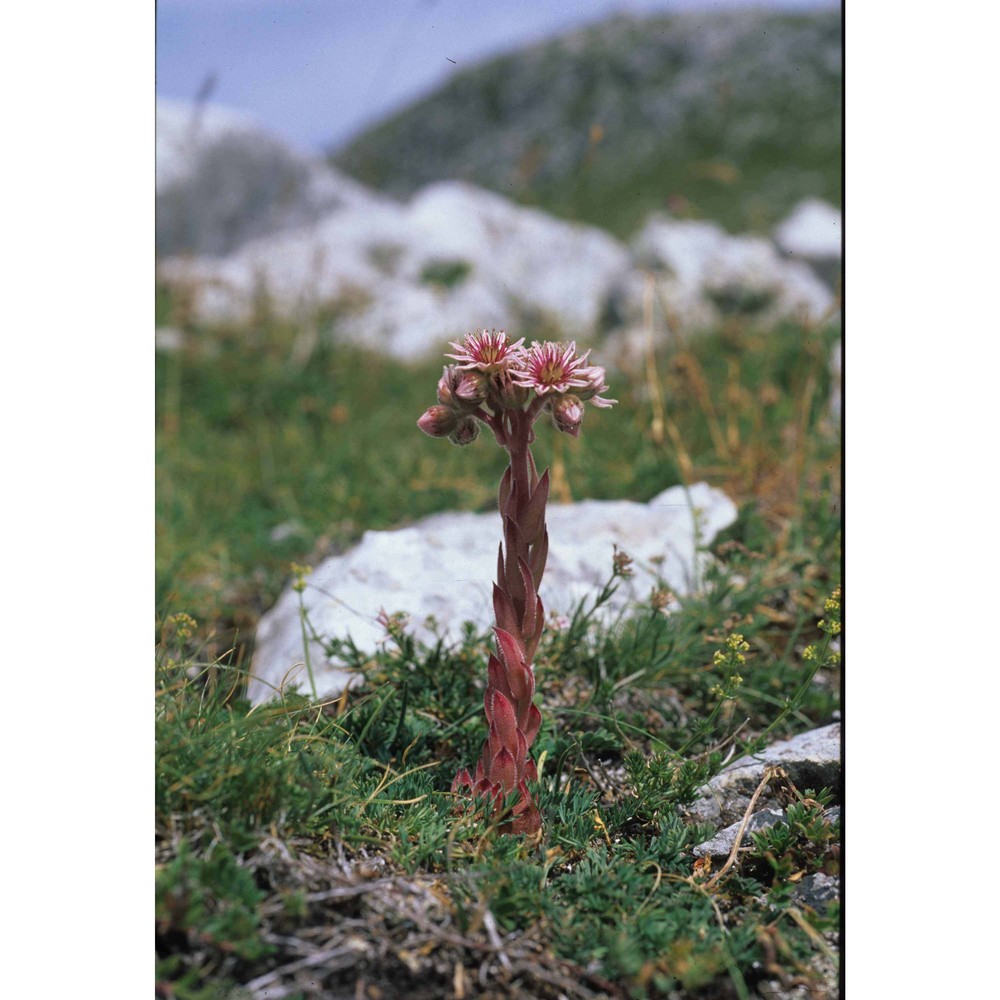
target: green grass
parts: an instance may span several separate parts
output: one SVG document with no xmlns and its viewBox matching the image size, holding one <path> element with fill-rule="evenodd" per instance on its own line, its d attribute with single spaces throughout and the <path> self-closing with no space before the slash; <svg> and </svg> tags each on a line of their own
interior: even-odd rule
<svg viewBox="0 0 1000 1000">
<path fill-rule="evenodd" d="M 443 509 L 490 510 L 505 458 L 486 438 L 462 450 L 423 436 L 415 421 L 433 399 L 440 363 L 414 367 L 327 340 L 303 364 L 293 361 L 296 330 L 270 320 L 246 330 L 192 332 L 183 351 L 157 356 L 156 389 L 157 604 L 161 616 L 184 610 L 198 619 L 215 655 L 249 638 L 260 614 L 275 601 L 292 561 L 309 564 L 357 540 L 364 530 L 394 527 Z M 611 372 L 612 390 L 622 404 L 611 412 L 590 408 L 579 440 L 542 431 L 535 451 L 539 464 L 556 467 L 556 499 L 584 498 L 646 500 L 689 475 L 723 486 L 739 501 L 753 501 L 737 531 L 751 537 L 801 509 L 808 498 L 835 495 L 839 468 L 835 442 L 818 434 L 828 392 L 827 358 L 832 332 L 808 337 L 791 325 L 766 336 L 731 333 L 697 340 L 689 353 L 660 357 L 657 369 L 669 419 L 676 423 L 687 457 L 654 434 L 645 370 Z M 827 537 L 840 521 L 821 512 Z M 166 298 L 159 304 L 163 320 L 174 317 Z M 797 467 L 782 460 L 791 440 Z M 788 531 L 799 534 L 806 523 L 797 516 Z M 769 520 L 762 530 L 754 524 L 761 515 Z M 821 563 L 840 556 L 824 550 Z"/>
<path fill-rule="evenodd" d="M 472 270 L 472 265 L 462 260 L 440 260 L 431 262 L 424 266 L 420 274 L 420 282 L 443 289 L 450 289 L 461 285 L 466 279 Z"/>
<path fill-rule="evenodd" d="M 823 650 L 824 599 L 840 583 L 839 444 L 825 417 L 831 331 L 752 333 L 735 325 L 643 365 L 608 371 L 618 408 L 590 412 L 578 441 L 540 432 L 537 459 L 553 467 L 555 496 L 646 499 L 672 484 L 706 478 L 739 501 L 740 519 L 714 545 L 718 568 L 668 617 L 652 598 L 613 623 L 597 624 L 594 593 L 565 632 L 547 632 L 535 661 L 544 724 L 532 751 L 542 763 L 537 795 L 546 826 L 538 840 L 500 836 L 483 818 L 459 810 L 449 790 L 454 772 L 479 754 L 487 638 L 470 631 L 453 646 L 423 647 L 405 632 L 376 656 L 333 642 L 329 652 L 365 675 L 365 685 L 335 705 L 316 706 L 296 696 L 251 710 L 243 698 L 246 640 L 289 576 L 289 562 L 312 563 L 371 528 L 389 528 L 442 509 L 489 509 L 504 456 L 485 439 L 464 450 L 422 436 L 414 422 L 433 396 L 441 365 L 405 366 L 337 343 L 335 317 L 326 319 L 318 348 L 303 362 L 295 350 L 298 330 L 266 319 L 246 330 L 189 330 L 184 349 L 157 358 L 157 973 L 163 995 L 189 1000 L 221 996 L 353 996 L 358 981 L 386 996 L 475 996 L 480 966 L 497 997 L 570 995 L 748 997 L 763 978 L 812 976 L 839 915 L 804 911 L 791 894 L 798 878 L 838 870 L 837 838 L 802 788 L 781 791 L 796 807 L 785 825 L 754 837 L 749 855 L 717 882 L 696 866 L 689 849 L 714 831 L 685 822 L 684 807 L 730 753 L 826 722 L 839 702 L 839 667 Z M 735 631 L 750 645 L 739 686 L 713 657 Z M 177 304 L 162 298 L 160 321 L 182 323 Z M 818 661 L 802 658 L 809 643 L 821 649 Z"/>
<path fill-rule="evenodd" d="M 420 963 L 403 944 L 417 935 L 405 907 L 415 879 L 432 889 L 443 910 L 434 924 L 451 961 L 473 964 L 491 939 L 483 927 L 487 911 L 513 952 L 528 938 L 540 952 L 522 974 L 523 993 L 498 969 L 492 975 L 505 996 L 538 996 L 553 962 L 585 984 L 614 983 L 622 996 L 663 995 L 679 987 L 688 995 L 747 996 L 768 948 L 762 937 L 778 935 L 789 967 L 804 966 L 815 951 L 814 937 L 837 929 L 836 913 L 802 915 L 789 890 L 806 873 L 839 871 L 832 830 L 809 802 L 789 809 L 789 823 L 756 837 L 754 848 L 731 877 L 714 885 L 694 865 L 689 849 L 712 833 L 711 827 L 684 822 L 683 808 L 721 765 L 720 738 L 734 737 L 738 752 L 753 748 L 778 714 L 755 695 L 798 686 L 809 694 L 786 703 L 783 719 L 824 720 L 836 704 L 835 688 L 800 684 L 812 671 L 797 655 L 775 656 L 775 632 L 763 615 L 741 625 L 748 640 L 745 692 L 720 695 L 706 624 L 728 621 L 739 608 L 731 591 L 715 586 L 668 618 L 649 606 L 616 625 L 597 625 L 591 609 L 582 611 L 572 632 L 548 637 L 536 662 L 546 721 L 534 747 L 542 766 L 537 797 L 546 823 L 540 838 L 501 837 L 481 816 L 462 811 L 449 791 L 451 776 L 479 750 L 485 639 L 470 632 L 456 646 L 425 648 L 402 632 L 395 647 L 370 658 L 340 647 L 347 665 L 365 668 L 368 684 L 337 707 L 318 708 L 298 696 L 252 710 L 241 700 L 235 669 L 202 662 L 182 630 L 168 623 L 159 646 L 157 822 L 161 861 L 157 881 L 157 939 L 161 977 L 182 1000 L 212 983 L 223 992 L 310 952 L 310 935 L 355 936 L 397 948 L 379 974 L 400 993 L 433 996 L 448 985 L 434 963 Z M 360 957 L 341 970 L 314 971 L 315 989 L 289 995 L 320 996 L 374 968 Z M 374 858 L 378 858 L 379 907 L 367 908 L 351 895 Z M 611 688 L 578 697 L 597 660 Z M 624 680 L 638 661 L 648 664 L 642 682 Z M 745 585 L 757 599 L 770 597 L 760 578 Z M 833 677 L 834 661 L 821 656 L 815 665 Z M 670 691 L 677 705 L 666 709 L 657 692 Z M 820 636 L 812 619 L 802 639 Z M 339 904 L 330 879 L 352 905 Z"/>
</svg>

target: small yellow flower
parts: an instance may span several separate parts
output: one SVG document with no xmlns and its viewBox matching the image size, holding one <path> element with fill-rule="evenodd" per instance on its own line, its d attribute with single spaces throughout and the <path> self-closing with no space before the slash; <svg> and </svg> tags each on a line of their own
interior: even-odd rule
<svg viewBox="0 0 1000 1000">
<path fill-rule="evenodd" d="M 293 586 L 293 590 L 298 593 L 302 593 L 305 589 L 306 585 L 305 578 L 312 573 L 312 567 L 307 565 L 303 565 L 293 562 L 290 565 L 290 570 L 294 578 Z"/>
<path fill-rule="evenodd" d="M 197 621 L 187 613 L 181 612 L 171 615 L 167 620 L 167 624 L 175 630 L 176 639 L 185 640 L 191 637 L 198 626 Z"/>
</svg>

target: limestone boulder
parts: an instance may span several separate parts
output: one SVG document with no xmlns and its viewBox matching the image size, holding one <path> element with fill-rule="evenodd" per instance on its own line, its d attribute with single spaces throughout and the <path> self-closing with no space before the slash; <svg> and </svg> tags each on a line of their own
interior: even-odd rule
<svg viewBox="0 0 1000 1000">
<path fill-rule="evenodd" d="M 842 258 L 842 212 L 821 199 L 811 198 L 799 203 L 786 218 L 782 220 L 774 230 L 774 241 L 784 258 L 805 262 L 830 285 L 834 286 L 839 277 Z"/>
<path fill-rule="evenodd" d="M 158 262 L 160 280 L 183 291 L 198 322 L 246 324 L 264 304 L 272 313 L 295 320 L 311 319 L 323 307 L 336 313 L 337 337 L 410 360 L 441 351 L 442 346 L 478 327 L 511 327 L 525 318 L 542 319 L 568 339 L 593 337 L 610 288 L 631 262 L 626 248 L 601 230 L 563 222 L 534 209 L 520 207 L 499 195 L 453 181 L 424 188 L 407 206 L 369 193 L 341 199 L 311 221 L 248 239 L 226 256 L 172 256 Z"/>
<path fill-rule="evenodd" d="M 768 326 L 787 318 L 814 325 L 831 317 L 835 302 L 831 292 L 804 263 L 784 260 L 770 241 L 758 236 L 731 236 L 716 224 L 704 221 L 678 220 L 660 212 L 650 218 L 631 244 L 636 267 L 655 276 L 658 304 L 679 333 L 690 333 L 721 324 L 729 316 L 738 316 L 753 324 Z M 621 299 L 619 309 L 627 323 L 637 324 L 641 315 L 640 288 L 634 277 L 617 291 Z"/>
<path fill-rule="evenodd" d="M 319 640 L 309 638 L 309 656 L 320 698 L 335 696 L 353 681 L 351 675 L 326 657 L 326 639 L 351 639 L 360 650 L 375 651 L 387 635 L 378 615 L 401 612 L 409 618 L 408 630 L 422 641 L 457 640 L 466 621 L 485 634 L 492 624 L 491 589 L 501 531 L 499 513 L 442 513 L 393 531 L 368 531 L 354 549 L 326 560 L 307 577 L 301 603 Z M 662 584 L 680 596 L 701 587 L 708 557 L 704 549 L 718 533 L 736 520 L 737 508 L 725 494 L 703 483 L 688 488 L 674 486 L 645 503 L 588 500 L 568 505 L 552 505 L 546 513 L 551 545 L 540 593 L 547 612 L 568 617 L 582 600 L 593 598 L 610 575 L 615 544 L 634 558 L 634 575 L 625 579 L 605 609 L 612 616 Z M 283 689 L 308 690 L 299 596 L 290 587 L 258 624 L 248 697 L 257 704 Z"/>
</svg>

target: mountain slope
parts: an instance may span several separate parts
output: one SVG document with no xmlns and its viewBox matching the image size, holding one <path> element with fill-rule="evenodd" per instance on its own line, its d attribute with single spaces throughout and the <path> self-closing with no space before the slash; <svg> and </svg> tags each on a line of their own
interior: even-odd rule
<svg viewBox="0 0 1000 1000">
<path fill-rule="evenodd" d="M 842 57 L 840 12 L 834 10 L 806 15 L 780 15 L 757 12 L 687 15 L 640 19 L 623 16 L 493 60 L 457 75 L 438 91 L 357 138 L 332 156 L 336 165 L 364 182 L 396 194 L 408 194 L 430 181 L 446 178 L 465 179 L 564 216 L 600 225 L 623 236 L 633 232 L 651 211 L 667 207 L 676 215 L 714 218 L 733 230 L 765 230 L 804 196 L 814 195 L 839 204 L 841 183 L 841 95 Z"/>
</svg>

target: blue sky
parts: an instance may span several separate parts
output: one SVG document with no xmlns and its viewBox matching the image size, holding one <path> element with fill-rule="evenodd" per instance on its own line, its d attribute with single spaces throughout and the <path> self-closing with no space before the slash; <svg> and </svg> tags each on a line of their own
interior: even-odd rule
<svg viewBox="0 0 1000 1000">
<path fill-rule="evenodd" d="M 376 120 L 435 88 L 452 74 L 484 58 L 621 11 L 639 13 L 762 6 L 788 9 L 839 6 L 835 0 L 520 0 L 159 0 L 157 7 L 157 94 L 190 101 L 210 77 L 214 78 L 211 100 L 245 111 L 303 148 L 318 150 L 345 139 Z"/>
</svg>

